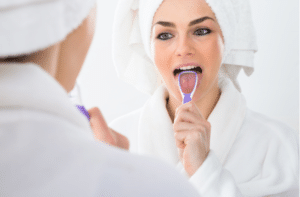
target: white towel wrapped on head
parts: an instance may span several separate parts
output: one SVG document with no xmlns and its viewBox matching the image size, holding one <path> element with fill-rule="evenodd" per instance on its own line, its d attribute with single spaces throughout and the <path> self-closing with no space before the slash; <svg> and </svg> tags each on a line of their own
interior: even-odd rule
<svg viewBox="0 0 300 197">
<path fill-rule="evenodd" d="M 97 0 L 0 0 L 0 53 L 0 57 L 16 56 L 28 54 L 44 49 L 62 40 L 71 32 L 80 25 L 87 16 L 91 9 L 95 4 Z"/>
<path fill-rule="evenodd" d="M 113 60 L 119 77 L 131 84 L 144 93 L 153 94 L 161 82 L 158 74 L 156 70 L 150 48 L 150 41 L 152 21 L 155 13 L 159 7 L 163 0 L 120 0 L 115 13 L 115 19 L 113 33 Z M 233 82 L 236 88 L 241 91 L 240 87 L 236 79 L 242 67 L 249 77 L 254 71 L 253 62 L 254 54 L 257 50 L 255 33 L 252 21 L 249 2 L 246 0 L 205 0 L 215 14 L 224 36 L 225 50 L 223 61 L 223 66 L 221 67 L 220 74 L 229 77 Z"/>
</svg>

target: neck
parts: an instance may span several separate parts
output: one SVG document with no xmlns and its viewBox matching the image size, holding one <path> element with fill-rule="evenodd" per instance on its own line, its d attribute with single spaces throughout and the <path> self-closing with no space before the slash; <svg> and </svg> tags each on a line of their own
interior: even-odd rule
<svg viewBox="0 0 300 197">
<path fill-rule="evenodd" d="M 196 104 L 201 113 L 206 120 L 207 120 L 209 116 L 213 110 L 217 103 L 220 97 L 221 93 L 221 92 L 217 84 L 213 86 L 209 92 L 205 95 L 200 100 L 196 101 Z M 176 109 L 181 105 L 183 104 L 180 102 L 175 98 L 171 96 L 170 96 L 167 101 L 167 102 L 166 106 L 170 117 L 172 121 L 173 123 Z"/>
</svg>

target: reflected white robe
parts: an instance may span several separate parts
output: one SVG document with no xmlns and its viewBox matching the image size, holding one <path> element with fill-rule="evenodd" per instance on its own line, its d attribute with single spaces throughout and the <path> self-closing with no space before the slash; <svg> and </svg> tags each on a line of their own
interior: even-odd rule
<svg viewBox="0 0 300 197">
<path fill-rule="evenodd" d="M 198 190 L 204 196 L 227 197 L 244 196 L 298 196 L 299 191 L 298 158 L 298 136 L 296 132 L 284 124 L 280 122 L 273 120 L 263 115 L 247 109 L 245 100 L 243 95 L 235 89 L 233 83 L 228 79 L 223 79 L 220 84 L 221 92 L 221 96 L 217 104 L 207 120 L 211 123 L 211 131 L 210 152 L 203 164 L 189 180 Z M 139 154 L 154 156 L 166 161 L 177 167 L 182 173 L 186 174 L 184 170 L 183 166 L 179 160 L 177 148 L 175 144 L 174 133 L 171 120 L 166 109 L 166 101 L 168 94 L 164 86 L 161 86 L 141 109 L 121 117 L 112 122 L 110 126 L 117 131 L 128 137 L 130 142 L 130 150 Z"/>
<path fill-rule="evenodd" d="M 51 196 L 56 197 L 60 196 L 85 197 L 98 196 L 109 197 L 172 196 L 178 196 L 182 197 L 191 196 L 198 196 L 197 192 L 189 182 L 173 168 L 156 160 L 131 154 L 94 141 L 88 121 L 71 103 L 65 90 L 49 75 L 37 65 L 29 64 L 0 64 L 0 197 L 47 197 Z"/>
</svg>

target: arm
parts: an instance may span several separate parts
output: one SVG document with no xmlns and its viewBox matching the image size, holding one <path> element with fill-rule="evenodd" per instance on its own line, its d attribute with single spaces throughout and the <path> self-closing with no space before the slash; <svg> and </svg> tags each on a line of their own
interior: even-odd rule
<svg viewBox="0 0 300 197">
<path fill-rule="evenodd" d="M 190 177 L 190 181 L 197 189 L 200 194 L 204 196 L 219 197 L 228 197 L 226 196 L 234 197 L 251 196 L 260 197 L 264 196 L 269 197 L 299 197 L 299 188 L 290 188 L 289 190 L 282 193 L 281 192 L 275 193 L 276 189 L 280 190 L 280 186 L 274 186 L 269 188 L 269 191 L 267 187 L 268 182 L 267 178 L 262 177 L 260 178 L 254 177 L 253 180 L 249 180 L 248 182 L 241 184 L 243 189 L 245 190 L 244 192 L 239 188 L 232 175 L 229 171 L 223 168 L 215 153 L 211 150 L 206 159 L 200 168 Z M 268 195 L 271 191 L 272 195 Z M 248 189 L 247 195 L 245 193 Z M 296 182 L 298 180 L 293 180 Z"/>
<path fill-rule="evenodd" d="M 291 140 L 282 136 L 272 138 L 265 136 L 267 140 L 259 140 L 261 136 L 255 141 L 252 140 L 255 146 L 249 146 L 249 152 L 254 153 L 250 157 L 248 163 L 239 160 L 240 156 L 235 158 L 237 163 L 243 163 L 241 167 L 247 163 L 249 167 L 240 169 L 236 172 L 242 172 L 247 169 L 257 170 L 251 173 L 245 172 L 248 176 L 243 176 L 242 182 L 237 183 L 232 174 L 222 166 L 219 160 L 213 151 L 209 151 L 210 137 L 210 126 L 206 120 L 202 117 L 200 112 L 192 102 L 191 103 L 180 106 L 175 114 L 174 129 L 176 142 L 181 162 L 185 171 L 190 177 L 190 181 L 198 190 L 203 196 L 208 196 L 225 197 L 229 196 L 233 197 L 238 196 L 270 196 L 270 194 L 277 196 L 297 196 L 298 192 L 291 191 L 298 191 L 294 183 L 298 180 L 293 174 L 296 162 L 294 160 L 297 156 L 290 146 Z M 242 155 L 246 149 L 238 146 L 237 149 Z M 278 127 L 272 127 L 272 136 L 274 136 L 274 128 Z M 250 139 L 246 137 L 244 142 L 247 143 Z M 230 167 L 233 173 L 235 168 Z M 282 133 L 287 133 L 285 129 Z M 237 167 L 240 165 L 233 165 Z"/>
</svg>

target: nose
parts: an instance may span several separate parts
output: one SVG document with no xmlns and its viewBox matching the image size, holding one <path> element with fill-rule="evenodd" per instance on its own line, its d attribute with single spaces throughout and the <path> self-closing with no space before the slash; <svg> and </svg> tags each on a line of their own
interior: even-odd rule
<svg viewBox="0 0 300 197">
<path fill-rule="evenodd" d="M 191 57 L 195 55 L 195 49 L 193 45 L 193 42 L 187 37 L 182 37 L 178 39 L 178 44 L 176 50 L 176 56 L 181 57 Z"/>
</svg>

